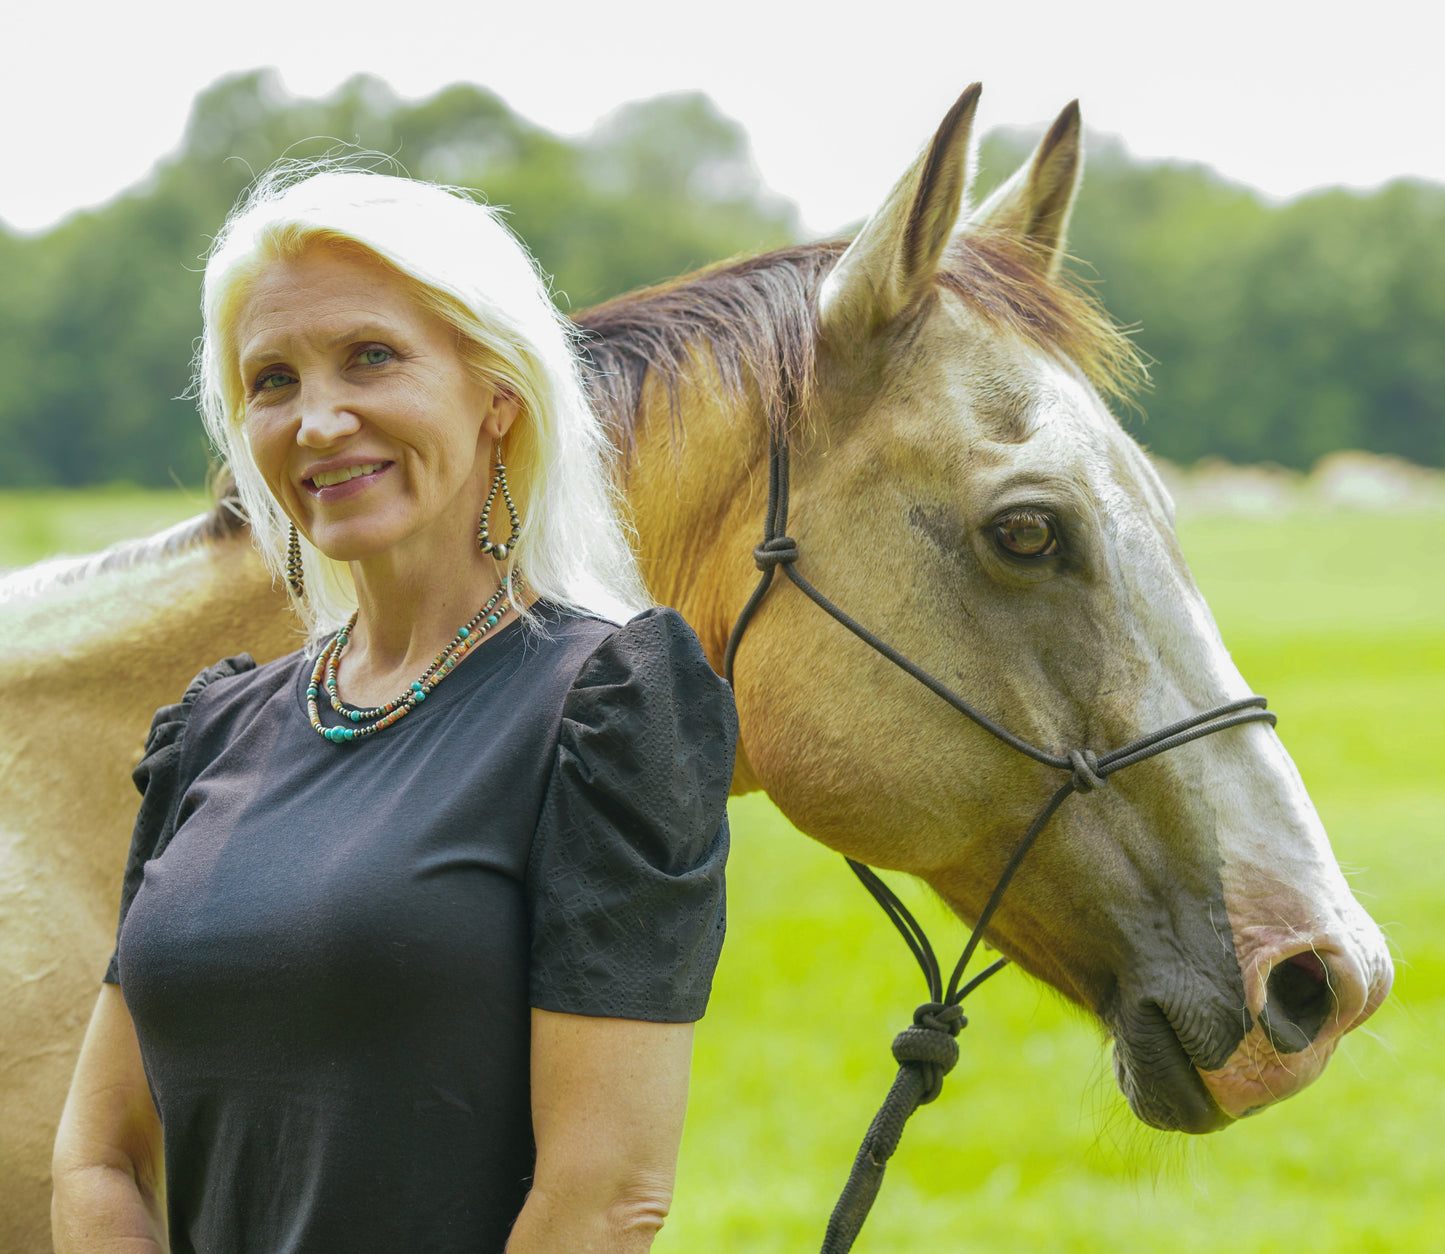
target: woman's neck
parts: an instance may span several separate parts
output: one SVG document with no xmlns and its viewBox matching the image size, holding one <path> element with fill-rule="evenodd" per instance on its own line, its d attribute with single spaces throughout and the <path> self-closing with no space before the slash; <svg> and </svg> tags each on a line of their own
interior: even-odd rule
<svg viewBox="0 0 1445 1254">
<path fill-rule="evenodd" d="M 355 705 L 374 705 L 390 700 L 415 680 L 500 587 L 504 572 L 493 559 L 474 550 L 450 563 L 413 564 L 393 559 L 391 554 L 352 565 L 358 598 L 358 619 L 337 673 L 342 698 Z M 495 611 L 504 623 L 515 613 L 505 597 Z"/>
</svg>

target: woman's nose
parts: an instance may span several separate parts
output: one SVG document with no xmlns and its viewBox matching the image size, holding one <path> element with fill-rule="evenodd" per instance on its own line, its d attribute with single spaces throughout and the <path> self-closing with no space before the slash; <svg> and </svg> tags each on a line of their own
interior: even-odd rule
<svg viewBox="0 0 1445 1254">
<path fill-rule="evenodd" d="M 302 400 L 301 420 L 297 435 L 297 443 L 304 447 L 317 448 L 329 446 L 359 430 L 361 424 L 358 415 L 346 405 L 336 390 L 313 385 L 307 388 Z"/>
</svg>

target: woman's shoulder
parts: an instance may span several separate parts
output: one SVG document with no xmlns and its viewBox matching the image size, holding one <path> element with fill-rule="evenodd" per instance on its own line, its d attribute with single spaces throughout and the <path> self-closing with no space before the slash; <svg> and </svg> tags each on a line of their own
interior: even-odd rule
<svg viewBox="0 0 1445 1254">
<path fill-rule="evenodd" d="M 294 683 L 298 669 L 309 664 L 306 656 L 300 651 L 260 664 L 249 654 L 244 653 L 225 658 L 199 672 L 187 688 L 181 704 L 193 710 L 203 705 L 208 715 L 223 708 L 243 707 L 262 702 Z"/>
<path fill-rule="evenodd" d="M 203 669 L 189 682 L 179 702 L 158 708 L 155 714 L 146 744 L 145 755 L 149 757 L 167 745 L 178 743 L 195 721 L 239 714 L 262 703 L 291 681 L 304 658 L 300 653 L 293 653 L 260 666 L 250 654 L 242 653 L 221 660 Z"/>
<path fill-rule="evenodd" d="M 723 735 L 729 739 L 736 736 L 736 716 L 731 691 L 709 662 L 697 636 L 678 612 L 666 607 L 652 607 L 620 625 L 608 624 L 578 669 L 567 699 L 566 717 L 599 729 L 642 729 L 644 724 L 666 724 L 680 737 Z"/>
</svg>

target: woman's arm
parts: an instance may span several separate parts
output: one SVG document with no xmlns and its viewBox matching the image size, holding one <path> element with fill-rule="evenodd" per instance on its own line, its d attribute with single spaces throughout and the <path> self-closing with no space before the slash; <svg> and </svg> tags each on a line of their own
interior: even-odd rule
<svg viewBox="0 0 1445 1254">
<path fill-rule="evenodd" d="M 631 1254 L 648 1250 L 669 1209 L 686 1104 L 693 1024 L 664 1024 L 563 1014 L 532 1010 L 531 1097 L 537 1158 L 533 1187 L 512 1232 L 506 1254 Z"/>
<path fill-rule="evenodd" d="M 53 1160 L 52 1228 L 56 1254 L 164 1254 L 169 1248 L 165 1217 L 162 1131 L 145 1076 L 133 1023 L 118 986 L 107 984 L 102 987 L 81 1051 L 58 1131 Z"/>
</svg>

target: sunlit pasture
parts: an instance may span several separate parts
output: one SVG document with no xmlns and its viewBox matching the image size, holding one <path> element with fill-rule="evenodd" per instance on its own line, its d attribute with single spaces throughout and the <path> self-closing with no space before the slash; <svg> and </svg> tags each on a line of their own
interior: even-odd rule
<svg viewBox="0 0 1445 1254">
<path fill-rule="evenodd" d="M 1198 1140 L 1152 1133 L 1135 1123 L 1115 1091 L 1099 1031 L 1049 991 L 1010 970 L 971 999 L 961 1058 L 939 1101 L 914 1116 L 857 1253 L 1098 1251 L 1405 1252 L 1439 1250 L 1445 1211 L 1445 859 L 1445 733 L 1445 568 L 1442 513 L 1311 512 L 1186 518 L 1180 528 L 1185 549 L 1246 678 L 1269 699 L 1357 892 L 1385 927 L 1397 954 L 1396 993 L 1367 1029 L 1348 1037 L 1324 1078 L 1300 1096 L 1224 1133 Z M 899 940 L 837 856 L 797 834 L 764 798 L 734 802 L 729 934 L 711 1011 L 698 1029 L 693 1089 L 674 1214 L 655 1247 L 662 1254 L 815 1250 L 858 1143 L 894 1073 L 888 1044 L 923 996 L 919 975 Z M 193 513 L 199 502 L 172 494 L 0 494 L 0 568 L 61 551 L 82 552 Z M 956 950 L 964 930 L 919 890 L 909 893 L 943 950 Z"/>
</svg>

